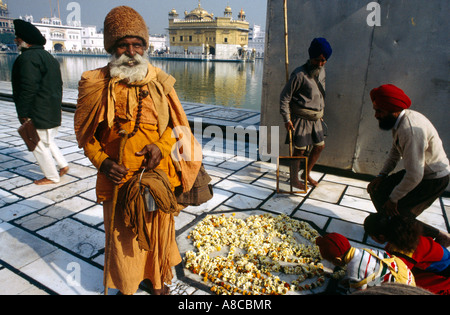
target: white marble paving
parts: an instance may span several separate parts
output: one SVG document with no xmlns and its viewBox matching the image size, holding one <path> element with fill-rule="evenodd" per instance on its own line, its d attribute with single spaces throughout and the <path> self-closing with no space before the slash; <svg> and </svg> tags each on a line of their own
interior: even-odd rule
<svg viewBox="0 0 450 315">
<path fill-rule="evenodd" d="M 21 199 L 21 198 L 2 189 L 0 189 L 0 206 L 3 206 L 16 202 Z"/>
<path fill-rule="evenodd" d="M 95 176 L 89 178 L 77 180 L 73 178 L 72 179 L 69 184 L 62 186 L 46 192 L 43 195 L 48 198 L 57 202 L 65 199 L 70 198 L 81 193 L 89 190 L 95 187 L 96 180 Z M 64 176 L 61 180 L 68 178 L 71 176 Z"/>
<path fill-rule="evenodd" d="M 75 253 L 87 258 L 97 254 L 104 246 L 104 232 L 99 230 L 93 229 L 70 218 L 68 218 L 57 222 L 54 224 L 37 232 L 41 236 L 54 242 L 62 246 Z"/>
<path fill-rule="evenodd" d="M 44 209 L 44 210 L 39 211 L 39 214 L 43 215 L 57 219 L 62 219 L 71 215 L 79 212 L 94 205 L 94 202 L 93 202 L 77 196 L 72 198 L 64 200 Z"/>
<path fill-rule="evenodd" d="M 30 231 L 35 231 L 52 224 L 57 221 L 55 218 L 53 218 L 43 215 L 38 214 L 40 213 L 33 213 L 31 214 L 23 217 L 15 221 L 18 224 L 22 227 Z"/>
<path fill-rule="evenodd" d="M 95 295 L 102 294 L 104 290 L 103 285 L 103 271 L 100 269 L 62 250 L 56 250 L 29 264 L 20 270 L 58 294 L 63 295 Z"/>
<path fill-rule="evenodd" d="M 442 215 L 442 209 L 441 204 L 439 199 L 436 199 L 431 206 L 428 209 L 424 210 L 428 212 L 426 213 L 430 213 L 431 212 L 435 214 Z"/>
<path fill-rule="evenodd" d="M 219 164 L 220 167 L 232 170 L 238 170 L 248 165 L 252 162 L 254 161 L 247 158 L 243 157 L 236 156 L 223 162 L 224 163 Z"/>
<path fill-rule="evenodd" d="M 295 212 L 293 216 L 295 218 L 312 223 L 318 228 L 323 230 L 325 226 L 329 220 L 329 217 L 322 215 L 306 211 L 304 211 L 300 209 Z"/>
<path fill-rule="evenodd" d="M 366 188 L 369 183 L 369 182 L 357 179 L 346 177 L 338 176 L 330 174 L 326 174 L 323 179 L 324 180 L 343 184 L 362 188 Z"/>
<path fill-rule="evenodd" d="M 33 182 L 28 185 L 23 186 L 12 190 L 12 193 L 16 194 L 25 198 L 27 198 L 48 192 L 48 191 L 52 191 L 56 190 L 61 187 L 61 186 L 70 182 L 74 182 L 76 180 L 74 177 L 68 176 L 64 176 L 63 178 L 62 176 L 60 183 L 56 184 L 42 185 L 35 185 Z M 42 173 L 35 173 L 38 175 L 36 179 L 43 178 Z"/>
<path fill-rule="evenodd" d="M 4 117 L 0 126 L 0 260 L 5 264 L 0 266 L 0 294 L 47 294 L 51 292 L 70 295 L 103 294 L 103 271 L 98 267 L 104 264 L 104 243 L 103 208 L 96 201 L 95 187 L 97 171 L 76 144 L 73 129 L 73 113 L 63 113 L 63 125 L 59 130 L 57 141 L 69 161 L 70 171 L 59 184 L 42 186 L 33 185 L 33 180 L 41 178 L 42 173 L 16 132 L 18 125 L 14 104 L 0 100 L 0 109 Z M 242 151 L 244 146 L 225 148 L 222 139 L 214 138 L 210 128 L 203 142 L 204 165 L 211 177 L 215 196 L 208 202 L 196 207 L 192 206 L 183 209 L 175 219 L 178 246 L 181 254 L 193 246 L 186 237 L 188 232 L 206 214 L 234 213 L 238 217 L 259 213 L 286 214 L 300 220 L 305 220 L 321 232 L 338 232 L 348 237 L 354 246 L 383 247 L 364 235 L 363 223 L 365 218 L 375 210 L 366 189 L 368 182 L 354 178 L 313 171 L 311 177 L 321 180 L 318 187 L 310 187 L 306 194 L 276 194 L 276 163 L 251 160 L 247 152 Z M 450 211 L 450 197 L 444 197 L 437 201 L 418 218 L 422 221 L 448 231 L 446 217 Z M 212 293 L 178 275 L 171 286 L 173 294 L 200 295 Z M 289 191 L 288 168 L 280 166 L 280 189 L 285 192 Z M 199 113 L 205 109 L 195 104 L 194 112 Z M 149 294 L 139 289 L 138 295 Z M 33 279 L 33 283 L 27 282 L 26 277 Z M 34 284 L 44 287 L 47 291 L 41 289 Z M 113 295 L 118 290 L 109 290 Z"/>
<path fill-rule="evenodd" d="M 368 193 L 366 188 L 363 188 L 351 186 L 347 186 L 347 190 L 345 192 L 346 195 L 348 195 L 361 198 L 368 199 L 370 200 L 370 197 Z"/>
<path fill-rule="evenodd" d="M 215 176 L 219 178 L 224 178 L 232 174 L 233 174 L 233 172 L 229 170 L 218 167 L 205 164 L 205 169 L 210 176 Z"/>
<path fill-rule="evenodd" d="M 75 218 L 90 225 L 94 226 L 103 223 L 103 209 L 102 205 L 97 204 L 93 206 L 74 215 L 73 218 Z"/>
<path fill-rule="evenodd" d="M 318 186 L 313 190 L 309 196 L 311 198 L 328 202 L 333 203 L 338 203 L 338 202 L 342 195 L 346 187 L 346 185 L 330 182 L 323 180 L 322 179 L 319 186 Z"/>
<path fill-rule="evenodd" d="M 442 214 L 437 214 L 432 212 L 427 209 L 422 214 L 417 217 L 417 219 L 425 223 L 435 227 L 441 230 L 447 231 L 447 225 Z"/>
<path fill-rule="evenodd" d="M 245 194 L 245 195 L 256 198 L 263 199 L 267 198 L 274 191 L 268 189 L 244 183 L 242 183 L 226 179 L 216 184 L 216 187 L 224 190 L 228 190 L 237 193 Z"/>
<path fill-rule="evenodd" d="M 311 199 L 307 199 L 301 206 L 300 209 L 322 215 L 347 221 L 358 224 L 363 224 L 364 220 L 369 214 L 369 212 L 354 209 L 342 206 L 315 200 Z"/>
<path fill-rule="evenodd" d="M 19 269 L 58 249 L 49 243 L 17 227 L 9 228 L 0 233 L 0 256 L 2 260 L 17 269 Z"/>
<path fill-rule="evenodd" d="M 36 211 L 36 209 L 32 207 L 25 205 L 18 204 L 14 204 L 9 206 L 3 207 L 1 212 L 0 213 L 0 219 L 7 221 L 22 217 L 23 216 L 31 213 Z"/>
<path fill-rule="evenodd" d="M 376 212 L 376 210 L 371 200 L 369 200 L 357 197 L 345 195 L 341 200 L 339 204 L 343 206 L 366 211 L 371 212 Z"/>
<path fill-rule="evenodd" d="M 198 206 L 190 206 L 186 207 L 183 211 L 193 214 L 197 214 L 198 215 L 211 210 L 221 204 L 231 196 L 232 196 L 232 193 L 225 190 L 217 189 L 215 189 L 213 195 L 212 199 Z"/>
<path fill-rule="evenodd" d="M 254 198 L 238 194 L 235 194 L 235 195 L 227 200 L 224 204 L 228 206 L 240 209 L 255 209 L 262 201 L 259 199 Z"/>
<path fill-rule="evenodd" d="M 450 198 L 444 197 L 442 197 L 443 204 L 446 206 L 450 206 Z"/>
<path fill-rule="evenodd" d="M 0 286 L 0 295 L 48 295 L 45 291 L 39 289 L 24 278 L 17 275 L 11 271 L 5 268 L 0 270 L 0 283 L 7 283 L 7 286 Z"/>
<path fill-rule="evenodd" d="M 278 213 L 283 213 L 289 215 L 297 208 L 304 198 L 303 196 L 294 194 L 277 194 L 271 198 L 259 207 L 262 209 L 272 211 Z"/>
<path fill-rule="evenodd" d="M 330 223 L 327 227 L 326 232 L 329 233 L 335 232 L 344 235 L 349 239 L 357 241 L 361 243 L 363 242 L 364 235 L 365 233 L 364 228 L 363 226 L 358 224 L 354 224 L 350 222 L 336 219 L 330 221 Z"/>
<path fill-rule="evenodd" d="M 178 230 L 195 220 L 196 216 L 182 211 L 178 216 L 174 217 L 175 223 L 175 229 Z"/>
<path fill-rule="evenodd" d="M 263 174 L 260 168 L 252 165 L 253 166 L 248 166 L 234 173 L 233 175 L 229 176 L 230 181 L 231 180 L 235 180 L 246 183 L 250 183 L 254 181 Z"/>
<path fill-rule="evenodd" d="M 4 232 L 10 229 L 14 228 L 14 226 L 6 222 L 4 222 L 0 220 L 0 233 Z"/>
</svg>

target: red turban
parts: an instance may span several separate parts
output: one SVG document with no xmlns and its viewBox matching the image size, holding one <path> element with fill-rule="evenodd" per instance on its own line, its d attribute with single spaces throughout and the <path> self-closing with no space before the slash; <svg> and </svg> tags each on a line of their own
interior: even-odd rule
<svg viewBox="0 0 450 315">
<path fill-rule="evenodd" d="M 322 237 L 318 237 L 316 240 L 316 244 L 319 246 L 322 257 L 328 260 L 332 260 L 336 257 L 340 257 L 346 253 L 351 247 L 351 246 L 347 238 L 340 234 L 336 233 L 329 233 Z"/>
<path fill-rule="evenodd" d="M 371 99 L 375 102 L 378 107 L 385 110 L 389 112 L 396 112 L 401 111 L 410 107 L 411 105 L 411 101 L 409 97 L 399 88 L 391 84 L 387 84 L 371 90 L 370 95 Z"/>
</svg>

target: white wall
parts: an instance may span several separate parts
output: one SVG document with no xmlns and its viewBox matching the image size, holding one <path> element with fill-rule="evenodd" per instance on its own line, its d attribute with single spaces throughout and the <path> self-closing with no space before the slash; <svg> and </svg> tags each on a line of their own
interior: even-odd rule
<svg viewBox="0 0 450 315">
<path fill-rule="evenodd" d="M 371 89 L 390 82 L 403 89 L 413 102 L 411 109 L 424 113 L 437 128 L 448 155 L 450 151 L 450 136 L 448 120 L 449 100 L 449 63 L 450 57 L 449 38 L 449 24 L 450 1 L 434 0 L 411 0 L 407 1 L 391 0 L 380 1 L 380 26 L 370 26 L 367 21 L 375 11 L 367 9 L 371 1 L 363 0 L 346 1 L 342 0 L 288 0 L 289 73 L 308 59 L 308 47 L 313 37 L 326 37 L 332 46 L 333 54 L 326 65 L 327 77 L 327 98 L 324 118 L 329 128 L 329 136 L 326 140 L 326 145 L 318 164 L 349 170 L 365 174 L 377 174 L 390 148 L 392 139 L 390 132 L 381 132 L 374 117 L 369 93 Z M 289 148 L 284 143 L 286 134 L 279 110 L 279 96 L 286 80 L 285 62 L 283 0 L 268 0 L 266 44 L 261 115 L 261 126 L 280 126 L 279 146 L 281 155 L 287 154 Z"/>
</svg>

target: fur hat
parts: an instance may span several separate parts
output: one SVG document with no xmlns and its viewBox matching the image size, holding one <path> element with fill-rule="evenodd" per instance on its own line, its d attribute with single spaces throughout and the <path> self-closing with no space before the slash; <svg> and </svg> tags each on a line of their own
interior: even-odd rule
<svg viewBox="0 0 450 315">
<path fill-rule="evenodd" d="M 127 6 L 118 6 L 120 7 L 113 8 L 107 15 L 104 22 L 104 47 L 107 52 L 112 53 L 115 43 L 119 40 L 127 36 L 138 37 L 144 41 L 145 49 L 148 50 L 149 38 L 149 33 L 145 21 L 139 13 L 133 9 Z"/>
<path fill-rule="evenodd" d="M 19 19 L 16 19 L 12 22 L 14 23 L 15 33 L 16 37 L 20 38 L 28 44 L 33 45 L 45 45 L 46 41 L 45 37 L 44 37 L 38 29 L 32 24 L 23 20 Z"/>
</svg>

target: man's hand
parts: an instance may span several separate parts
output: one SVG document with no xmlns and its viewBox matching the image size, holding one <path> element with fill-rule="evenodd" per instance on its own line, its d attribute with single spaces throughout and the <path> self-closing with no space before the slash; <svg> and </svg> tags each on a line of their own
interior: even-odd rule
<svg viewBox="0 0 450 315">
<path fill-rule="evenodd" d="M 389 198 L 383 206 L 384 214 L 388 216 L 395 216 L 400 215 L 397 208 L 397 203 L 392 201 Z"/>
<path fill-rule="evenodd" d="M 28 120 L 30 119 L 26 117 L 20 117 L 18 118 L 20 123 L 23 124 Z"/>
<path fill-rule="evenodd" d="M 285 127 L 287 131 L 292 130 L 294 130 L 295 129 L 291 121 L 289 121 L 285 123 Z"/>
<path fill-rule="evenodd" d="M 159 148 L 159 147 L 154 144 L 149 144 L 144 147 L 140 152 L 136 152 L 137 157 L 138 156 L 145 156 L 145 158 L 143 162 L 143 166 L 148 170 L 150 170 L 156 168 L 159 164 L 162 158 L 162 154 Z"/>
<path fill-rule="evenodd" d="M 118 164 L 114 161 L 108 158 L 101 164 L 100 171 L 104 173 L 113 183 L 117 185 L 121 184 L 123 179 L 127 174 L 129 169 L 123 166 Z"/>
<path fill-rule="evenodd" d="M 384 178 L 384 176 L 379 176 L 377 177 L 371 181 L 367 187 L 367 191 L 370 195 L 371 194 L 376 191 L 383 180 Z"/>
</svg>

